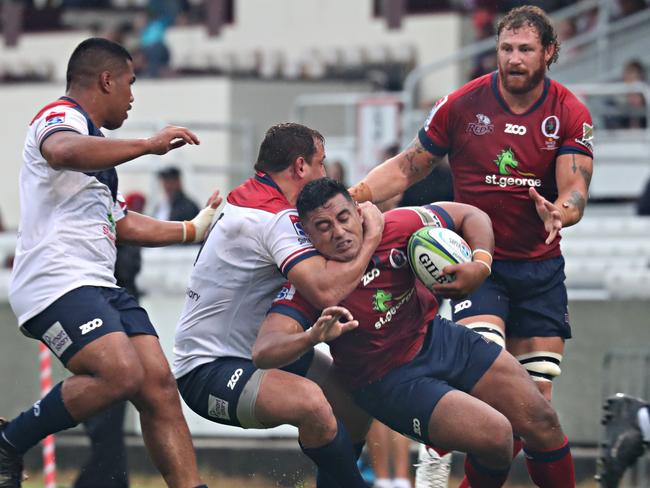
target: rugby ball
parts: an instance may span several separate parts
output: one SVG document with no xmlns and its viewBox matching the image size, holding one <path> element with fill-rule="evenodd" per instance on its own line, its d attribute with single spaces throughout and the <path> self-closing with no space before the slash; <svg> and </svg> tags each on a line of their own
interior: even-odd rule
<svg viewBox="0 0 650 488">
<path fill-rule="evenodd" d="M 472 251 L 464 239 L 450 229 L 433 227 L 423 227 L 410 236 L 407 248 L 407 255 L 411 268 L 416 276 L 428 289 L 433 285 L 449 283 L 455 279 L 455 275 L 441 275 L 442 269 L 449 265 L 468 262 L 472 261 Z"/>
</svg>

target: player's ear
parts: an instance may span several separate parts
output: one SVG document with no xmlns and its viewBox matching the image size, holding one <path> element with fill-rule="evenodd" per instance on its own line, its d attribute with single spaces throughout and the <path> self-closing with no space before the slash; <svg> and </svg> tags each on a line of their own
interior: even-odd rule
<svg viewBox="0 0 650 488">
<path fill-rule="evenodd" d="M 99 78 L 100 88 L 105 92 L 109 94 L 112 90 L 113 81 L 111 73 L 108 71 L 104 71 L 100 73 Z"/>
<path fill-rule="evenodd" d="M 544 61 L 546 66 L 548 67 L 549 65 L 550 60 L 552 59 L 557 48 L 556 44 L 551 43 L 544 51 Z"/>
<path fill-rule="evenodd" d="M 305 176 L 306 170 L 305 164 L 306 165 L 307 164 L 305 158 L 302 156 L 298 156 L 295 160 L 293 164 L 293 167 L 295 175 L 300 179 L 301 179 Z"/>
</svg>

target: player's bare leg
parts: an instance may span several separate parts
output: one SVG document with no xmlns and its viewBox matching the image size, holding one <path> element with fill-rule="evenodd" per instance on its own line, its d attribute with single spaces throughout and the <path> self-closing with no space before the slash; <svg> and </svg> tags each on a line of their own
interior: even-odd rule
<svg viewBox="0 0 650 488">
<path fill-rule="evenodd" d="M 144 375 L 137 354 L 124 333 L 114 332 L 103 336 L 88 344 L 70 358 L 66 366 L 74 375 L 54 386 L 50 392 L 41 400 L 9 422 L 2 421 L 0 433 L 0 486 L 19 487 L 22 475 L 22 455 L 48 435 L 69 428 L 101 411 L 110 405 L 133 395 L 141 386 Z"/>
<path fill-rule="evenodd" d="M 63 383 L 62 393 L 65 405 L 72 417 L 78 422 L 86 420 L 110 405 L 118 401 L 130 398 L 141 388 L 144 377 L 144 371 L 138 356 L 127 335 L 121 332 L 115 332 L 103 336 L 86 345 L 69 360 L 66 366 L 74 375 L 66 379 Z"/>
<path fill-rule="evenodd" d="M 505 482 L 511 461 L 512 441 L 512 426 L 506 417 L 486 403 L 463 392 L 455 390 L 444 395 L 437 404 L 431 416 L 428 428 L 429 437 L 436 446 L 446 449 L 466 452 L 472 461 L 466 464 L 466 473 L 473 486 L 500 487 Z"/>
<path fill-rule="evenodd" d="M 551 488 L 571 487 L 575 486 L 573 465 L 567 439 L 559 423 L 556 413 L 530 378 L 526 371 L 513 356 L 504 351 L 497 358 L 490 368 L 472 390 L 471 394 L 484 401 L 505 415 L 512 425 L 514 433 L 522 437 L 527 455 L 527 466 L 533 480 L 538 486 Z"/>
<path fill-rule="evenodd" d="M 353 444 L 357 446 L 366 442 L 366 438 L 372 423 L 372 417 L 357 405 L 347 390 L 341 385 L 332 369 L 321 386 L 327 400 L 331 406 L 335 415 L 344 425 Z"/>
<path fill-rule="evenodd" d="M 353 488 L 366 486 L 356 466 L 356 458 L 352 444 L 342 423 L 337 420 L 321 388 L 315 383 L 303 377 L 275 369 L 265 371 L 260 383 L 255 406 L 255 415 L 257 420 L 267 427 L 288 424 L 298 427 L 300 444 L 306 454 L 317 464 L 319 471 L 324 471 L 327 481 L 334 481 L 342 486 Z"/>
<path fill-rule="evenodd" d="M 201 483 L 196 462 L 196 458 L 189 431 L 182 412 L 177 386 L 157 338 L 149 335 L 131 336 L 131 341 L 139 356 L 144 372 L 144 380 L 138 393 L 131 399 L 139 412 L 144 441 L 153 460 L 169 487 L 180 488 L 188 488 L 195 487 Z"/>
</svg>

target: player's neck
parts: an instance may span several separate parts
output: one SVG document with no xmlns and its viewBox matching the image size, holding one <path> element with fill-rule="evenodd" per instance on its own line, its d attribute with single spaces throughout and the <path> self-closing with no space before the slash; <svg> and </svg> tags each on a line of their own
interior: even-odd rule
<svg viewBox="0 0 650 488">
<path fill-rule="evenodd" d="M 500 78 L 499 80 L 498 87 L 501 95 L 511 112 L 515 114 L 519 114 L 526 113 L 539 99 L 541 97 L 544 90 L 544 83 L 543 79 L 534 89 L 522 94 L 515 94 L 508 91 L 504 88 Z"/>
<path fill-rule="evenodd" d="M 103 127 L 104 120 L 101 115 L 101 111 L 96 102 L 97 97 L 89 92 L 72 88 L 67 91 L 66 96 L 72 99 L 80 105 L 82 109 L 86 112 L 96 127 L 99 128 Z"/>
<path fill-rule="evenodd" d="M 293 182 L 291 178 L 287 178 L 284 174 L 281 173 L 272 175 L 273 180 L 280 189 L 282 193 L 291 205 L 294 207 L 296 206 L 297 199 L 300 192 L 301 188 Z"/>
</svg>

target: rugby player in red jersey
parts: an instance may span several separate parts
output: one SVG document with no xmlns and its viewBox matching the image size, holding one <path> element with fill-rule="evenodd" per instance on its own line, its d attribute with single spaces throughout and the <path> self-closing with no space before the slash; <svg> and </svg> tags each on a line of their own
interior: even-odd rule
<svg viewBox="0 0 650 488">
<path fill-rule="evenodd" d="M 473 205 L 485 211 L 491 217 L 495 234 L 495 250 L 492 274 L 477 291 L 466 297 L 452 297 L 452 319 L 473 329 L 507 348 L 527 369 L 547 399 L 551 398 L 552 380 L 559 375 L 565 340 L 571 337 L 563 260 L 560 249 L 560 228 L 576 224 L 583 215 L 593 168 L 593 127 L 589 111 L 566 87 L 546 77 L 546 72 L 558 56 L 559 46 L 553 26 L 544 11 L 536 7 L 525 6 L 512 9 L 498 24 L 497 53 L 498 71 L 473 80 L 437 102 L 415 140 L 407 149 L 374 169 L 350 191 L 355 200 L 381 202 L 404 190 L 421 179 L 447 154 L 453 174 L 455 200 Z M 520 442 L 516 440 L 515 453 L 520 449 Z"/>
<path fill-rule="evenodd" d="M 426 225 L 449 228 L 462 234 L 472 248 L 492 252 L 493 238 L 490 222 L 485 213 L 469 205 L 444 202 L 421 207 L 406 207 L 386 212 L 382 237 L 367 272 L 355 290 L 338 307 L 330 308 L 318 319 L 319 312 L 288 283 L 277 297 L 260 330 L 253 351 L 253 361 L 257 367 L 274 368 L 289 364 L 321 342 L 328 342 L 338 373 L 359 406 L 386 425 L 421 442 L 467 452 L 466 474 L 472 487 L 501 487 L 505 482 L 511 460 L 513 432 L 525 440 L 529 473 L 538 486 L 550 488 L 575 487 L 573 464 L 567 439 L 552 408 L 516 359 L 495 343 L 468 328 L 459 326 L 436 315 L 438 304 L 430 293 L 418 293 L 415 279 L 406 259 L 407 243 L 413 232 Z M 307 184 L 298 198 L 297 207 L 303 227 L 317 250 L 327 258 L 344 262 L 355 259 L 361 250 L 363 231 L 361 213 L 341 183 L 325 178 Z M 446 267 L 444 271 L 457 275 L 453 283 L 433 286 L 433 293 L 462 294 L 475 290 L 490 272 L 484 254 L 477 252 L 472 262 Z"/>
</svg>

